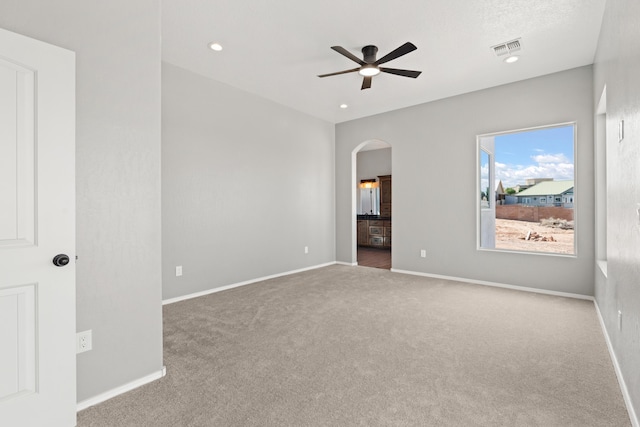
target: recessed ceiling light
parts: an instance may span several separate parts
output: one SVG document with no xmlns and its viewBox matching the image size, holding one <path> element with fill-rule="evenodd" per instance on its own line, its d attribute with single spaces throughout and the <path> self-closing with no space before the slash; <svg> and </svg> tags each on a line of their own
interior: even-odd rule
<svg viewBox="0 0 640 427">
<path fill-rule="evenodd" d="M 215 51 L 220 51 L 222 50 L 222 46 L 218 43 L 216 42 L 212 42 L 208 44 L 208 46 L 209 48 Z"/>
<path fill-rule="evenodd" d="M 345 109 L 349 106 L 346 104 L 341 104 L 340 107 L 341 109 Z"/>
<path fill-rule="evenodd" d="M 359 74 L 366 77 L 376 76 L 380 73 L 380 69 L 374 65 L 366 65 L 358 71 Z"/>
<path fill-rule="evenodd" d="M 511 56 L 509 56 L 503 60 L 505 61 L 503 62 L 509 63 L 513 63 L 519 60 L 519 57 L 515 55 Z"/>
</svg>

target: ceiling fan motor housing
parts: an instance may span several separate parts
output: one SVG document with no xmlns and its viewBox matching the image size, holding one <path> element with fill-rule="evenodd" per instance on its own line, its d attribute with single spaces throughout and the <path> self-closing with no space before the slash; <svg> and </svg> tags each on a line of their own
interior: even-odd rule
<svg viewBox="0 0 640 427">
<path fill-rule="evenodd" d="M 368 45 L 362 48 L 363 58 L 364 62 L 368 63 L 369 64 L 374 63 L 376 60 L 376 55 L 378 51 L 377 47 L 373 45 Z"/>
</svg>

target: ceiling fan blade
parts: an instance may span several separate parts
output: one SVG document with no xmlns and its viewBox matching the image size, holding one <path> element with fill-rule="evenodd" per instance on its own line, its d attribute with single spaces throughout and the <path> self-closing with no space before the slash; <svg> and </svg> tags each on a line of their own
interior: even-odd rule
<svg viewBox="0 0 640 427">
<path fill-rule="evenodd" d="M 362 84 L 361 90 L 368 89 L 371 87 L 372 77 L 370 76 L 365 76 Z"/>
<path fill-rule="evenodd" d="M 421 71 L 408 70 L 389 68 L 383 67 L 379 67 L 380 71 L 383 72 L 401 76 L 413 78 L 417 78 L 421 73 Z"/>
<path fill-rule="evenodd" d="M 337 75 L 349 73 L 358 71 L 361 69 L 359 68 L 360 67 L 348 70 L 347 70 L 331 73 L 320 75 L 317 76 L 321 78 L 325 77 Z"/>
<path fill-rule="evenodd" d="M 376 61 L 375 64 L 378 65 L 385 63 L 404 55 L 413 51 L 417 49 L 417 47 L 411 43 L 407 42 L 398 48 Z"/>
<path fill-rule="evenodd" d="M 330 48 L 339 53 L 357 63 L 361 65 L 365 65 L 365 62 L 361 59 L 357 57 L 344 48 L 340 46 L 333 46 Z"/>
</svg>

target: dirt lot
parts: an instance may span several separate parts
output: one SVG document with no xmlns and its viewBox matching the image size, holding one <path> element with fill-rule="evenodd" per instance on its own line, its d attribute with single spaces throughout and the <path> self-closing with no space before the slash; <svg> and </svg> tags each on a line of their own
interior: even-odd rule
<svg viewBox="0 0 640 427">
<path fill-rule="evenodd" d="M 496 249 L 500 249 L 570 254 L 574 254 L 574 230 L 566 230 L 542 226 L 538 223 L 513 220 L 500 219 L 496 219 Z M 552 237 L 554 241 L 545 241 L 523 240 L 529 231 L 547 238 Z"/>
</svg>

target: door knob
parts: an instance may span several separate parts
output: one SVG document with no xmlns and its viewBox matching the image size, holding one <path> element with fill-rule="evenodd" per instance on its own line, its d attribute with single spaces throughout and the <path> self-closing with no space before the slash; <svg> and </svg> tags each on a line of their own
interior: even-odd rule
<svg viewBox="0 0 640 427">
<path fill-rule="evenodd" d="M 59 254 L 54 257 L 52 261 L 55 266 L 62 267 L 68 264 L 70 260 L 69 261 L 69 257 L 65 254 Z"/>
</svg>

